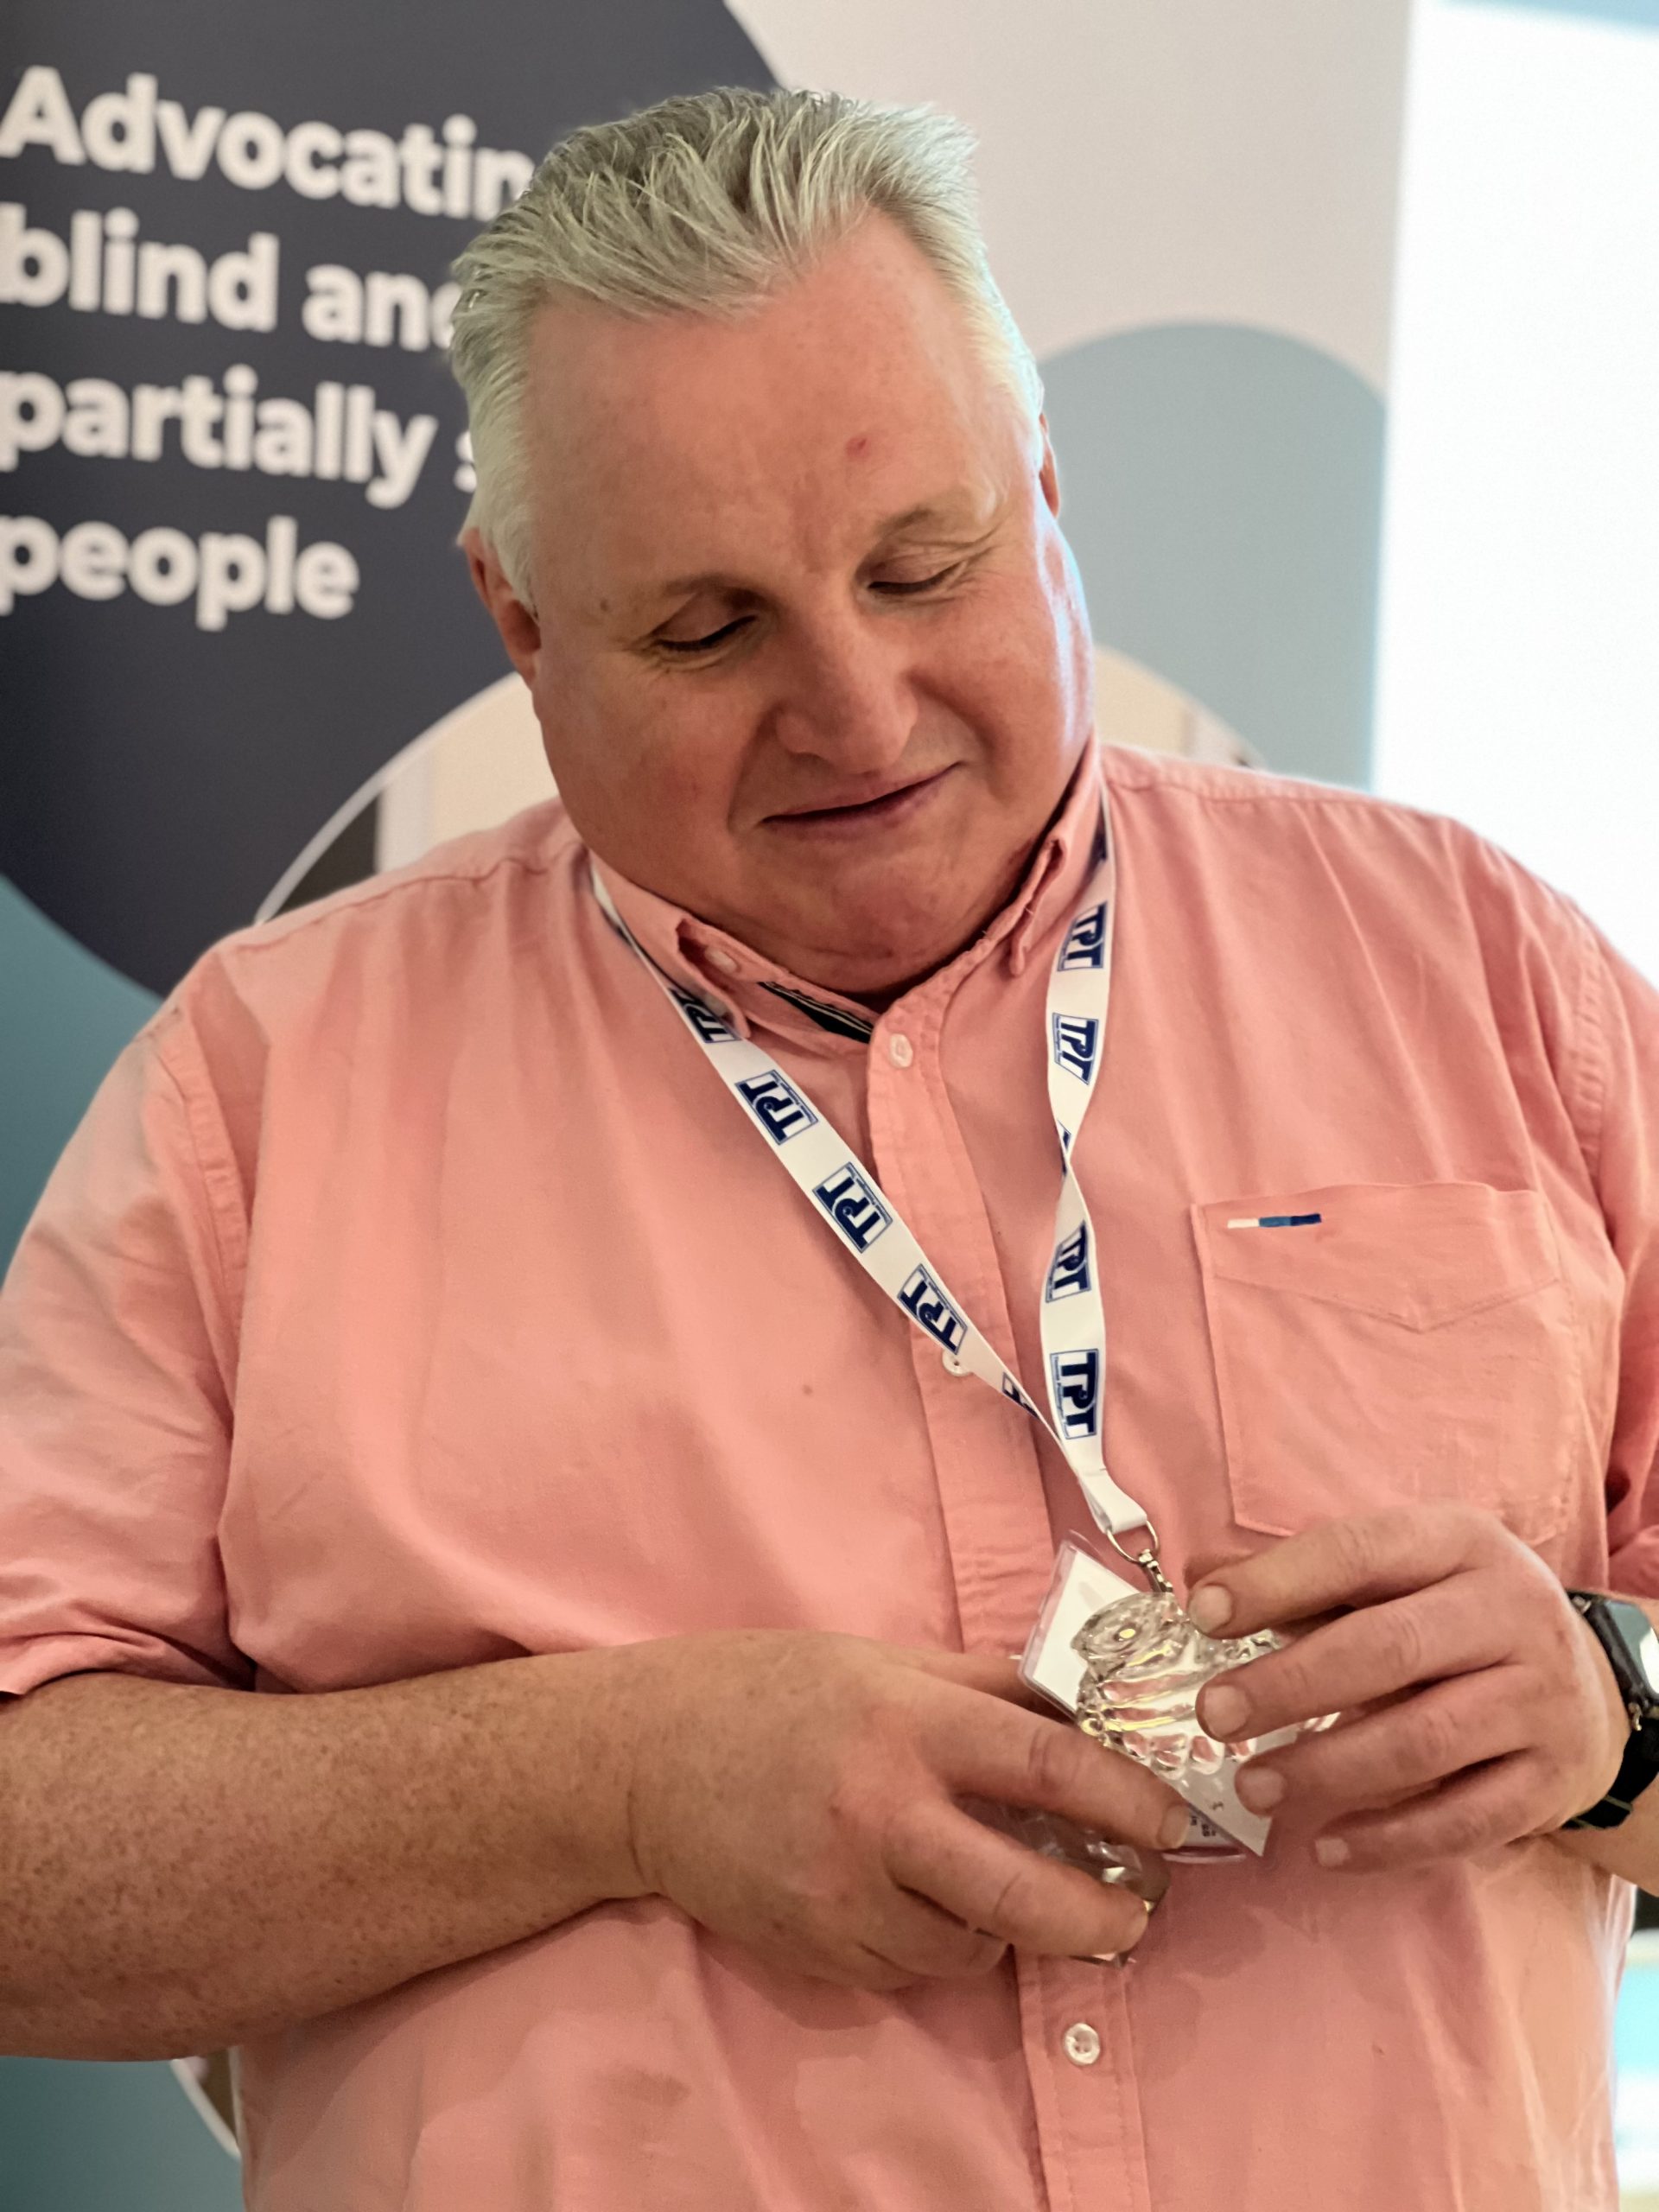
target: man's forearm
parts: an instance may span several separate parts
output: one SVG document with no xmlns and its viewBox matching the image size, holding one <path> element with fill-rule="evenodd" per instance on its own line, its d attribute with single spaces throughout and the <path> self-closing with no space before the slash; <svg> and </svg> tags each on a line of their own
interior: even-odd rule
<svg viewBox="0 0 1659 2212">
<path fill-rule="evenodd" d="M 365 1689 L 289 1697 L 191 1688 L 107 1674 L 71 1676 L 0 1705 L 0 2054 L 132 2060 L 208 2051 L 386 1991 L 418 1974 L 521 1940 L 629 1887 L 618 1747 L 608 1723 L 618 1654 L 597 1653 L 511 1660 Z"/>
</svg>

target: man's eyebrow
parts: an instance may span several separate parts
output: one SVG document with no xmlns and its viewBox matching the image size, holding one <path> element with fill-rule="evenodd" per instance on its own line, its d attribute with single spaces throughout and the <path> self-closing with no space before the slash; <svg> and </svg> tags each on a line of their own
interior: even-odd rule
<svg viewBox="0 0 1659 2212">
<path fill-rule="evenodd" d="M 642 587 L 639 593 L 631 595 L 632 604 L 638 608 L 646 608 L 668 599 L 686 596 L 705 590 L 736 591 L 746 589 L 732 574 L 716 570 L 678 577 Z"/>
<path fill-rule="evenodd" d="M 987 511 L 968 493 L 956 493 L 921 503 L 878 521 L 872 532 L 869 544 L 874 549 L 920 525 L 938 525 L 982 535 L 994 524 L 1001 503 Z M 671 598 L 687 597 L 702 591 L 746 592 L 752 588 L 730 572 L 710 570 L 670 579 L 644 587 L 633 599 L 634 607 L 642 610 Z"/>
<path fill-rule="evenodd" d="M 950 528 L 967 527 L 988 526 L 1001 504 L 994 502 L 989 508 L 964 491 L 919 504 L 883 520 L 877 525 L 871 542 L 875 545 L 919 524 L 942 524 Z"/>
</svg>

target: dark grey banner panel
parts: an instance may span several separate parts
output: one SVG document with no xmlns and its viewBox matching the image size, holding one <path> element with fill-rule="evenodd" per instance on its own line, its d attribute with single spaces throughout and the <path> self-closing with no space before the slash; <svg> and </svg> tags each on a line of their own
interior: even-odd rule
<svg viewBox="0 0 1659 2212">
<path fill-rule="evenodd" d="M 443 357 L 449 261 L 560 133 L 681 90 L 772 81 L 753 46 L 717 0 L 492 0 L 361 4 L 359 0 L 180 0 L 140 10 L 115 0 L 10 0 L 0 16 L 0 873 L 76 940 L 133 981 L 164 992 L 207 942 L 245 922 L 309 838 L 383 762 L 503 669 L 498 640 L 472 600 L 454 540 L 466 506 L 463 410 Z"/>
</svg>

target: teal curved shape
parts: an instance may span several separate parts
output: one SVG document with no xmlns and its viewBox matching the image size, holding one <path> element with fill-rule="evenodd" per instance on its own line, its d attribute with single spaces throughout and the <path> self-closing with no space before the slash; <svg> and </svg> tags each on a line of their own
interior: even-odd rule
<svg viewBox="0 0 1659 2212">
<path fill-rule="evenodd" d="M 1454 0 L 1454 4 L 1497 6 L 1529 11 L 1560 14 L 1634 27 L 1659 29 L 1659 0 Z"/>
<path fill-rule="evenodd" d="M 105 2062 L 11 2059 L 0 2062 L 0 2212 L 240 2212 L 243 2202 L 240 2165 L 208 2132 L 165 2062 Z"/>
<path fill-rule="evenodd" d="M 210 2134 L 167 2064 L 68 2062 L 0 2058 L 0 2212 L 233 2212 L 242 2201 L 238 2165 Z M 0 1268 L 4 1266 L 56 1159 L 111 1062 L 159 1001 L 89 954 L 0 877 Z"/>
<path fill-rule="evenodd" d="M 1363 787 L 1370 774 L 1386 408 L 1375 389 L 1330 355 L 1283 334 L 1230 324 L 1171 324 L 1091 340 L 1040 364 L 1062 491 L 1062 525 L 1079 563 L 1096 640 L 1132 657 L 1219 715 L 1281 772 Z"/>
<path fill-rule="evenodd" d="M 154 995 L 118 974 L 48 919 L 4 878 L 0 878 L 0 1268 L 4 1267 L 54 1164 L 111 1064 L 160 1002 Z"/>
</svg>

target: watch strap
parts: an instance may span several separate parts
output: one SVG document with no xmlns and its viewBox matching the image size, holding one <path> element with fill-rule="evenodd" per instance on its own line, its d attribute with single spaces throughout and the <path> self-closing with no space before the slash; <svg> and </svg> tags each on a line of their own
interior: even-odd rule
<svg viewBox="0 0 1659 2212">
<path fill-rule="evenodd" d="M 1659 1776 L 1659 1729 L 1646 1728 L 1632 1732 L 1618 1774 L 1605 1796 L 1590 1808 L 1563 1824 L 1567 1830 L 1588 1828 L 1608 1829 L 1618 1827 L 1631 1815 L 1636 1801 Z"/>
<path fill-rule="evenodd" d="M 1601 1592 L 1568 1591 L 1568 1598 L 1596 1636 L 1609 1662 L 1632 1727 L 1618 1773 L 1606 1794 L 1597 1803 L 1563 1824 L 1566 1830 L 1616 1828 L 1629 1818 L 1636 1802 L 1659 1776 L 1659 1705 L 1640 1676 L 1635 1656 L 1627 1650 Z"/>
</svg>

